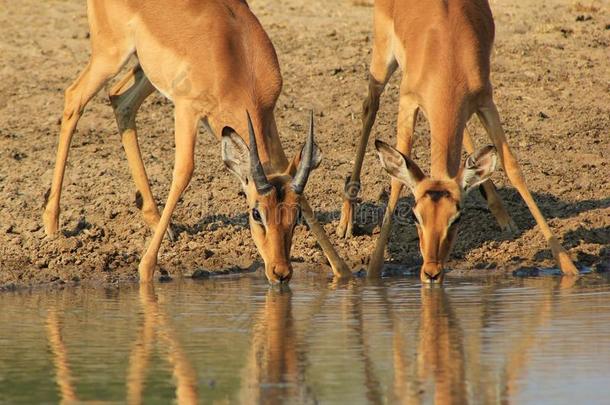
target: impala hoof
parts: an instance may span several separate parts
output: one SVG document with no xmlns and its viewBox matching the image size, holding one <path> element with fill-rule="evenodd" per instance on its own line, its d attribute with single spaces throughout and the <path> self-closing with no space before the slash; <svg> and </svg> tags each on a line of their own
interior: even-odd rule
<svg viewBox="0 0 610 405">
<path fill-rule="evenodd" d="M 558 256 L 558 260 L 561 271 L 563 275 L 570 276 L 576 276 L 580 275 L 580 272 L 577 267 L 576 267 L 567 253 L 568 252 L 561 252 Z"/>
<path fill-rule="evenodd" d="M 335 278 L 343 280 L 349 279 L 353 276 L 351 271 L 350 269 L 344 261 L 340 259 L 338 259 L 338 261 L 333 263 L 332 261 L 330 264 Z"/>
<path fill-rule="evenodd" d="M 354 204 L 349 201 L 344 201 L 342 209 L 341 217 L 338 226 L 336 230 L 336 234 L 341 238 L 351 238 L 353 235 L 353 226 L 354 208 Z"/>
<path fill-rule="evenodd" d="M 48 238 L 52 238 L 57 236 L 59 229 L 58 216 L 49 214 L 45 210 L 42 217 L 44 229 L 45 233 Z"/>
<path fill-rule="evenodd" d="M 140 263 L 138 268 L 139 276 L 139 280 L 141 284 L 145 284 L 152 283 L 155 269 L 157 264 L 155 260 L 150 260 L 142 259 Z"/>
<path fill-rule="evenodd" d="M 519 229 L 515 222 L 509 217 L 507 221 L 504 223 L 500 224 L 500 225 L 502 232 L 506 232 L 512 236 L 518 235 Z"/>
<path fill-rule="evenodd" d="M 383 256 L 380 260 L 374 257 L 371 257 L 367 270 L 367 278 L 372 279 L 377 279 L 381 278 L 384 263 Z"/>
</svg>

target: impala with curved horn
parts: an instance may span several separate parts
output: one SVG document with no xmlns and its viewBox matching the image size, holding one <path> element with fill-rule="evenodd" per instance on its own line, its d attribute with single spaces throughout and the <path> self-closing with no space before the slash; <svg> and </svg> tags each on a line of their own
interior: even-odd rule
<svg viewBox="0 0 610 405">
<path fill-rule="evenodd" d="M 222 141 L 222 155 L 225 166 L 239 178 L 246 196 L 250 212 L 249 219 L 251 232 L 255 243 L 265 263 L 265 271 L 269 281 L 288 281 L 292 274 L 292 267 L 290 263 L 290 253 L 294 228 L 300 215 L 300 200 L 311 171 L 319 166 L 322 154 L 314 141 L 313 111 L 310 116 L 309 133 L 301 154 L 297 156 L 285 171 L 267 175 L 259 155 L 255 132 L 248 112 L 247 116 L 249 139 L 249 146 L 233 131 L 224 131 Z M 294 177 L 290 174 L 296 172 Z"/>
<path fill-rule="evenodd" d="M 507 142 L 493 97 L 493 89 L 490 80 L 490 58 L 494 37 L 494 20 L 487 0 L 402 0 L 376 0 L 374 12 L 374 40 L 369 80 L 369 92 L 364 104 L 362 133 L 353 174 L 348 182 L 341 220 L 337 230 L 340 236 L 350 235 L 353 221 L 353 201 L 359 189 L 359 178 L 364 154 L 379 105 L 381 93 L 395 70 L 400 67 L 403 73 L 400 92 L 396 149 L 382 142 L 377 142 L 376 146 L 382 165 L 392 177 L 391 194 L 380 234 L 369 264 L 369 276 L 380 276 L 386 246 L 389 239 L 393 214 L 403 185 L 407 185 L 415 197 L 413 217 L 417 225 L 423 259 L 420 275 L 423 282 L 442 282 L 443 268 L 451 250 L 466 194 L 481 184 L 490 208 L 503 228 L 514 230 L 515 226 L 505 209 L 489 177 L 493 171 L 497 160 L 501 163 L 510 181 L 521 195 L 535 219 L 563 273 L 571 275 L 579 274 L 570 257 L 553 234 L 528 189 L 516 158 Z M 429 177 L 410 159 L 415 122 L 421 109 L 430 123 L 431 143 L 431 167 Z M 494 145 L 475 152 L 473 142 L 465 127 L 473 113 L 478 116 Z M 461 164 L 462 144 L 470 154 L 465 164 Z"/>
<path fill-rule="evenodd" d="M 142 215 L 155 233 L 139 265 L 140 280 L 146 282 L 152 279 L 160 246 L 168 228 L 172 214 L 193 173 L 195 144 L 200 120 L 221 140 L 224 164 L 240 179 L 247 196 L 252 234 L 265 263 L 266 275 L 271 282 L 288 282 L 292 271 L 289 259 L 293 230 L 300 210 L 327 257 L 336 276 L 349 277 L 351 273 L 334 249 L 302 193 L 310 173 L 320 163 L 320 152 L 313 140 L 313 123 L 303 152 L 289 164 L 281 144 L 274 116 L 274 109 L 282 87 L 282 79 L 276 54 L 272 42 L 244 0 L 191 0 L 185 3 L 166 0 L 87 0 L 93 54 L 88 64 L 75 82 L 67 89 L 55 169 L 43 217 L 46 235 L 56 234 L 59 227 L 59 202 L 69 147 L 77 123 L 87 103 L 117 73 L 132 55 L 137 57 L 139 64 L 109 91 L 130 168 L 142 201 Z M 141 104 L 156 88 L 175 104 L 175 158 L 173 178 L 166 205 L 160 215 L 151 191 L 139 148 L 134 120 Z"/>
</svg>

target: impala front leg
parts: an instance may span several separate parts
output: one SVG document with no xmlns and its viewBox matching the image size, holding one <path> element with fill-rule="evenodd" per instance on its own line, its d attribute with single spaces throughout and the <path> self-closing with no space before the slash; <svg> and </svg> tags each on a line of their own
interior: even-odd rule
<svg viewBox="0 0 610 405">
<path fill-rule="evenodd" d="M 109 96 L 115 115 L 123 146 L 134 182 L 141 201 L 140 209 L 145 223 L 154 231 L 160 219 L 160 214 L 152 192 L 139 146 L 136 122 L 136 116 L 139 109 L 144 100 L 156 90 L 148 79 L 139 64 L 109 91 Z M 167 234 L 170 241 L 174 241 L 175 237 L 170 224 Z"/>
<path fill-rule="evenodd" d="M 376 243 L 375 248 L 369 262 L 367 274 L 367 277 L 373 279 L 381 277 L 384 261 L 384 253 L 391 233 L 392 223 L 392 218 L 402 190 L 402 184 L 398 181 L 392 178 L 391 183 L 391 192 L 387 208 L 386 209 L 383 220 L 380 233 Z"/>
<path fill-rule="evenodd" d="M 384 216 L 380 233 L 373 253 L 370 259 L 367 273 L 367 277 L 372 278 L 380 278 L 384 260 L 384 252 L 390 236 L 392 225 L 392 218 L 402 190 L 402 184 L 395 179 L 391 179 L 391 192 L 387 208 Z M 397 135 L 397 149 L 406 156 L 411 156 L 413 141 L 412 139 L 419 109 L 418 101 L 407 95 L 403 95 L 400 100 L 399 109 Z"/>
<path fill-rule="evenodd" d="M 167 201 L 162 214 L 151 241 L 140 263 L 139 268 L 140 282 L 144 283 L 151 282 L 153 277 L 157 261 L 158 252 L 165 234 L 169 225 L 173 212 L 182 193 L 189 184 L 194 168 L 194 153 L 196 137 L 199 119 L 199 115 L 192 107 L 190 103 L 182 104 L 176 101 L 175 122 L 175 162 L 172 182 Z"/>
<path fill-rule="evenodd" d="M 573 263 L 569 255 L 553 234 L 526 185 L 524 178 L 518 163 L 505 137 L 501 124 L 499 115 L 495 104 L 490 100 L 488 104 L 480 109 L 478 113 L 481 120 L 497 150 L 504 169 L 510 181 L 520 194 L 527 205 L 549 245 L 555 259 L 559 265 L 563 274 L 568 275 L 577 275 L 580 273 Z"/>
<path fill-rule="evenodd" d="M 317 220 L 313 211 L 305 197 L 302 195 L 301 204 L 302 212 L 307 223 L 317 242 L 321 247 L 332 268 L 334 276 L 338 278 L 350 278 L 352 274 L 349 268 L 344 261 L 338 254 L 329 239 L 324 229 Z"/>
</svg>

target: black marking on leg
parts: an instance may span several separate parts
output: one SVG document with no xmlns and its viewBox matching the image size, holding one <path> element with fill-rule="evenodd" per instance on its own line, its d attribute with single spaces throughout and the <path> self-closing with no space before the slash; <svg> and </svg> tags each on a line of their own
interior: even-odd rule
<svg viewBox="0 0 610 405">
<path fill-rule="evenodd" d="M 134 119 L 135 115 L 132 106 L 128 105 L 121 105 L 119 100 L 120 96 L 115 99 L 117 99 L 117 103 L 112 102 L 114 110 L 116 120 L 120 135 L 122 136 L 128 129 L 132 129 L 135 127 L 135 123 Z M 114 100 L 111 98 L 113 102 Z"/>
<path fill-rule="evenodd" d="M 140 210 L 142 210 L 143 204 L 143 198 L 140 192 L 138 190 L 135 195 L 135 203 L 136 207 Z"/>
<path fill-rule="evenodd" d="M 344 195 L 346 199 L 353 202 L 357 200 L 361 187 L 361 185 L 359 181 L 352 181 L 351 178 L 351 174 L 346 178 L 344 188 Z"/>
<path fill-rule="evenodd" d="M 50 186 L 45 193 L 44 195 L 44 199 L 43 208 L 47 208 L 45 207 L 47 206 L 51 191 L 51 190 Z"/>
</svg>

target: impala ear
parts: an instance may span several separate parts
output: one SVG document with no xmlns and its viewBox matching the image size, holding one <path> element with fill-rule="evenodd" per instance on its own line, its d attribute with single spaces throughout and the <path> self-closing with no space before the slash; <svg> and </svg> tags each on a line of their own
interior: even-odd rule
<svg viewBox="0 0 610 405">
<path fill-rule="evenodd" d="M 290 163 L 285 173 L 294 176 L 301 162 L 302 155 L 304 147 L 303 147 L 300 152 L 296 154 Z M 314 143 L 313 152 L 312 164 L 311 171 L 316 169 L 320 166 L 322 159 L 322 152 L 316 143 Z"/>
<path fill-rule="evenodd" d="M 413 191 L 421 181 L 425 179 L 425 176 L 417 164 L 407 157 L 402 154 L 393 147 L 382 141 L 376 139 L 375 146 L 382 165 L 390 175 L 408 186 Z"/>
<path fill-rule="evenodd" d="M 477 186 L 489 178 L 496 168 L 497 160 L 497 153 L 495 147 L 489 145 L 480 149 L 471 155 L 466 159 L 459 175 L 459 183 L 466 194 Z"/>
<path fill-rule="evenodd" d="M 248 184 L 250 165 L 249 148 L 242 138 L 230 127 L 226 127 L 222 129 L 221 150 L 222 158 L 226 167 L 234 174 L 238 177 L 244 187 Z"/>
</svg>

